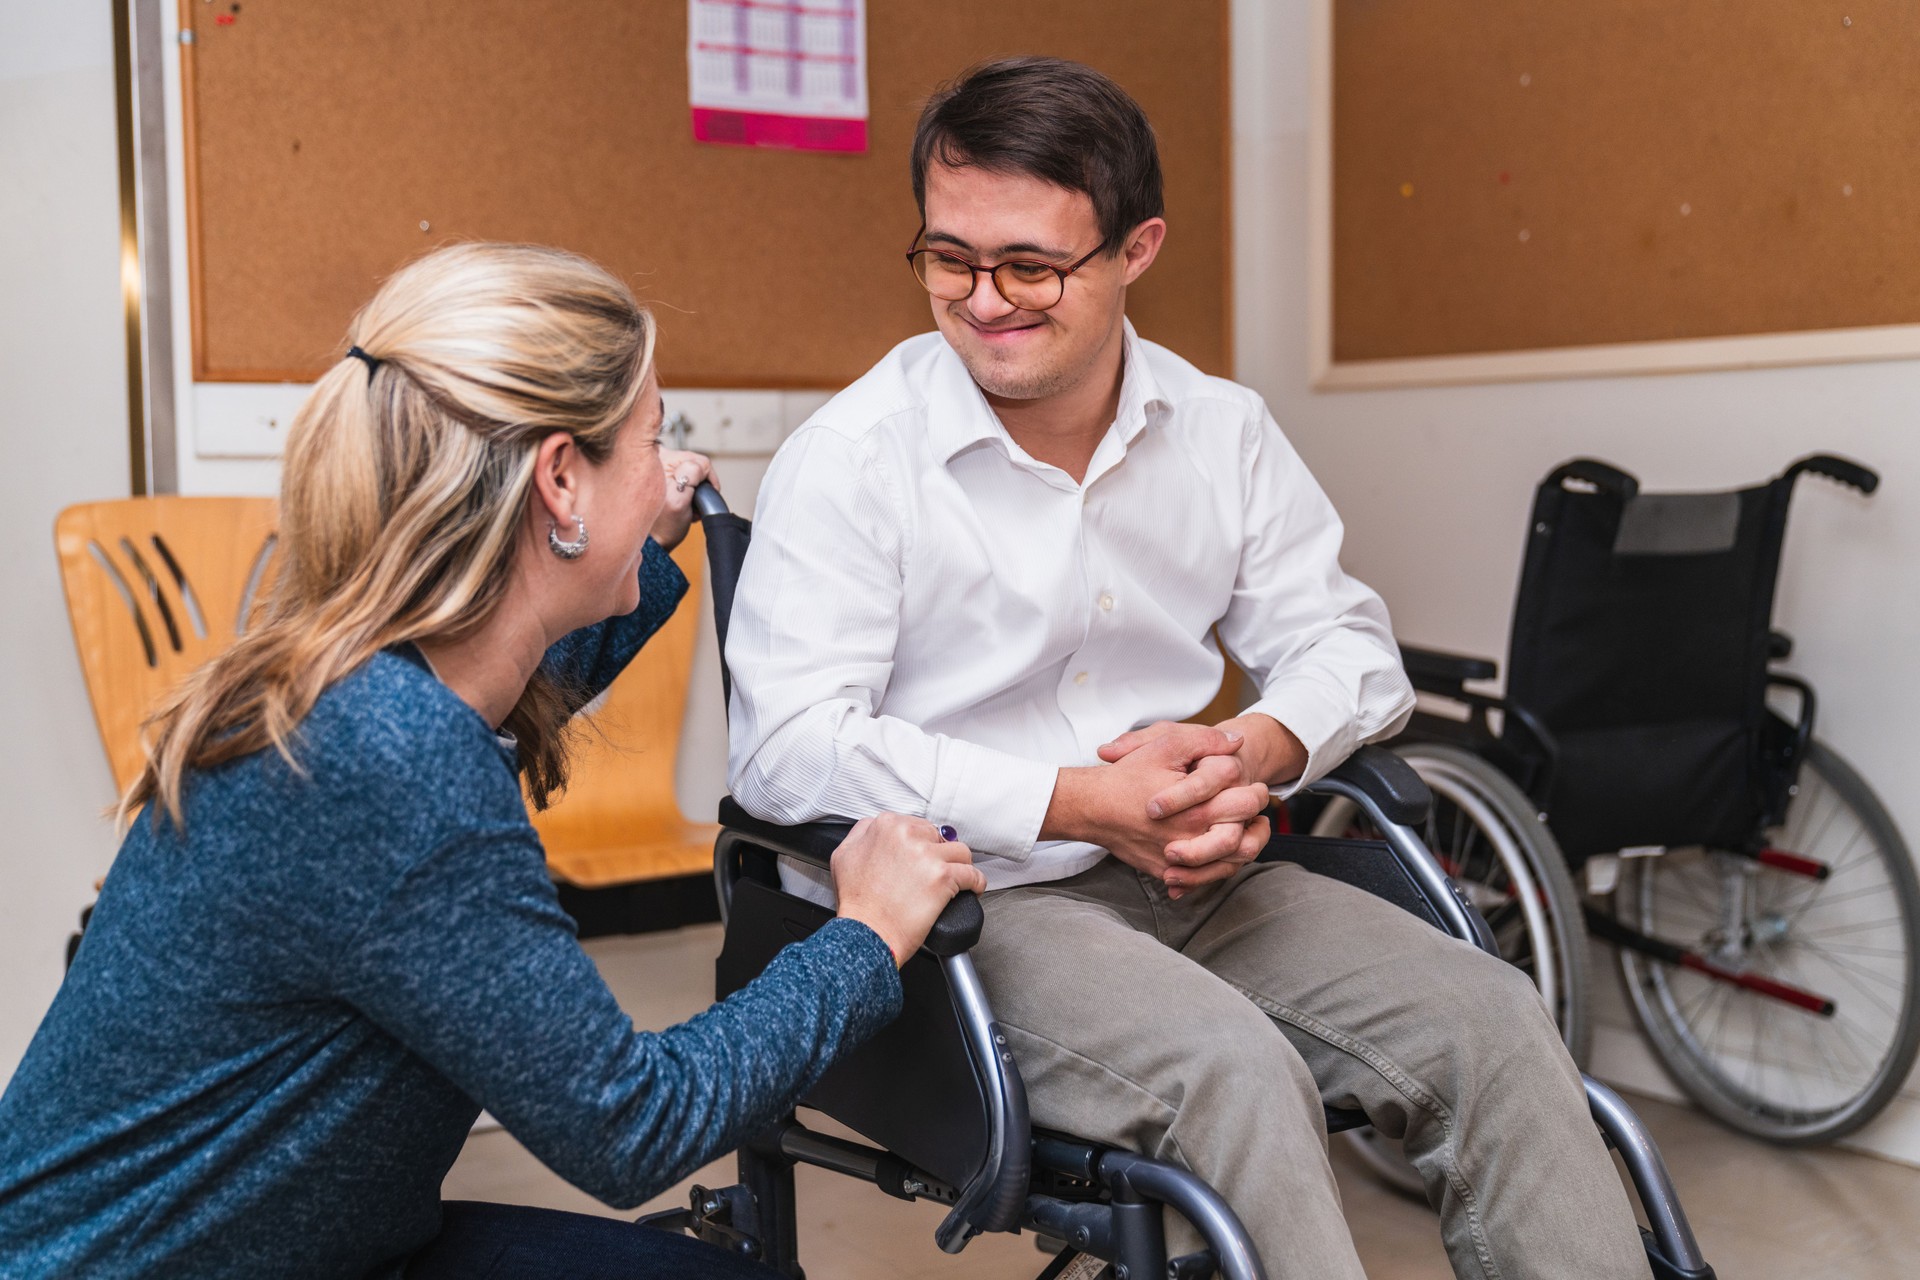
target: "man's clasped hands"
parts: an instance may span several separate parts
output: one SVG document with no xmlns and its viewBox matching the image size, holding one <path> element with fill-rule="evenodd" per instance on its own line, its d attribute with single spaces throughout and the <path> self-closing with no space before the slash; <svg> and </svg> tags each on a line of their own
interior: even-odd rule
<svg viewBox="0 0 1920 1280">
<path fill-rule="evenodd" d="M 1306 764 L 1307 751 L 1293 734 L 1268 715 L 1250 713 L 1214 726 L 1163 721 L 1123 734 L 1098 750 L 1104 765 L 1061 769 L 1041 835 L 1043 839 L 1078 840 L 1102 846 L 1127 864 L 1165 883 L 1171 898 L 1230 877 L 1260 854 L 1270 839 L 1270 785 L 1298 777 Z"/>
</svg>

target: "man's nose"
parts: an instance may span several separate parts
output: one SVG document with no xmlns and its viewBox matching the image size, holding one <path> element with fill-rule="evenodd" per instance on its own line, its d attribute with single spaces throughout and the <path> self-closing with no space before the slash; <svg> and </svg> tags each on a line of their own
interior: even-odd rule
<svg viewBox="0 0 1920 1280">
<path fill-rule="evenodd" d="M 982 272 L 975 276 L 974 289 L 968 300 L 968 309 L 973 318 L 984 323 L 991 323 L 1017 309 L 1003 298 L 994 283 L 990 272 Z"/>
</svg>

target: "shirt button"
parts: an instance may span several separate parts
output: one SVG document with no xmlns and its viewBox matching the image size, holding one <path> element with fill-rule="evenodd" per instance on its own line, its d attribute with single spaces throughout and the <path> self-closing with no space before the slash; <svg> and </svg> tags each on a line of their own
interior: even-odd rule
<svg viewBox="0 0 1920 1280">
<path fill-rule="evenodd" d="M 1083 686 L 1089 681 L 1089 673 L 1085 671 L 1080 671 L 1073 678 L 1073 682 L 1077 685 Z"/>
<path fill-rule="evenodd" d="M 1115 603 L 1114 597 L 1110 594 L 1103 594 L 1099 599 L 1099 606 L 1104 611 L 1111 611 Z"/>
</svg>

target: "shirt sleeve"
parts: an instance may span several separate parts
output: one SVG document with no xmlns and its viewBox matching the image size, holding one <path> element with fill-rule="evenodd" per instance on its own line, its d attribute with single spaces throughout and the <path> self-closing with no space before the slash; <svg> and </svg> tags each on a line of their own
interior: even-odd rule
<svg viewBox="0 0 1920 1280">
<path fill-rule="evenodd" d="M 639 571 L 640 601 L 634 612 L 573 631 L 556 642 L 545 655 L 542 666 L 552 676 L 579 693 L 584 704 L 608 687 L 674 612 L 688 590 L 688 581 L 669 553 L 650 537 L 646 542 Z"/>
<path fill-rule="evenodd" d="M 546 877 L 539 843 L 527 832 L 462 839 L 416 864 L 362 929 L 342 968 L 343 997 L 483 1106 L 545 1164 L 577 1187 L 619 1208 L 638 1204 L 739 1143 L 792 1106 L 834 1059 L 896 1016 L 902 996 L 886 943 L 859 921 L 836 920 L 782 951 L 756 981 L 688 1021 L 661 1032 L 636 1031 L 583 950 Z"/>
<path fill-rule="evenodd" d="M 902 719 L 877 713 L 890 680 L 903 603 L 903 565 L 911 550 L 911 518 L 880 463 L 828 429 L 813 428 L 794 438 L 776 457 L 761 487 L 754 532 L 731 614 L 726 658 L 733 678 L 729 781 L 735 799 L 758 817 L 789 825 L 829 817 L 862 818 L 889 810 L 951 824 L 972 848 L 1018 862 L 1030 857 L 1055 786 L 1058 767 L 919 728 Z"/>
<path fill-rule="evenodd" d="M 1238 574 L 1231 603 L 1218 628 L 1224 647 L 1258 684 L 1261 697 L 1247 710 L 1269 715 L 1294 733 L 1310 753 L 1305 771 L 1290 791 L 1326 775 L 1362 744 L 1391 736 L 1406 724 L 1415 696 L 1402 668 L 1385 605 L 1375 592 L 1345 572 L 1338 561 L 1345 529 L 1332 504 L 1265 409 L 1249 424 L 1242 470 L 1246 519 Z"/>
</svg>

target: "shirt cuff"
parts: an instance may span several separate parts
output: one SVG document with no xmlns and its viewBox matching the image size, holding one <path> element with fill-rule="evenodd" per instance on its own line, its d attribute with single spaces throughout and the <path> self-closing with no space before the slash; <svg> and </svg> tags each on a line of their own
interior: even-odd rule
<svg viewBox="0 0 1920 1280">
<path fill-rule="evenodd" d="M 1053 794 L 1059 768 L 961 740 L 942 738 L 927 817 L 934 822 L 953 825 L 960 839 L 976 852 L 1023 864 L 1032 853 Z"/>
<path fill-rule="evenodd" d="M 1307 763 L 1300 777 L 1274 790 L 1282 800 L 1327 774 L 1350 756 L 1360 743 L 1356 711 L 1349 693 L 1329 687 L 1311 675 L 1283 677 L 1269 685 L 1260 699 L 1240 714 L 1258 713 L 1268 715 L 1293 733 L 1308 751 Z"/>
</svg>

